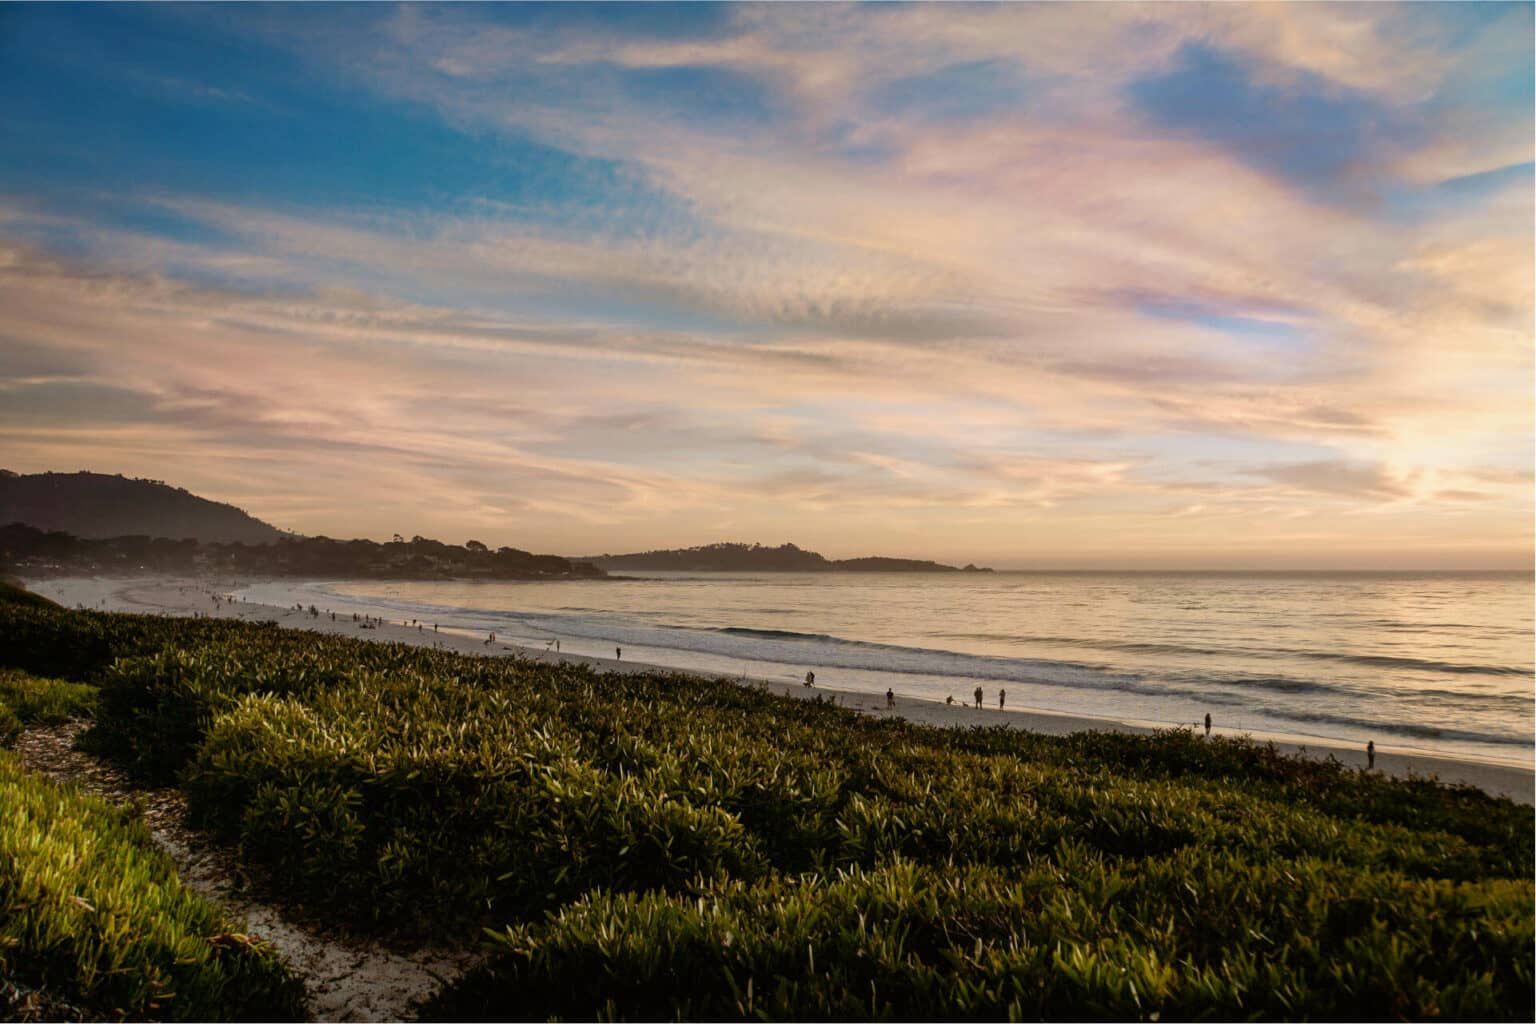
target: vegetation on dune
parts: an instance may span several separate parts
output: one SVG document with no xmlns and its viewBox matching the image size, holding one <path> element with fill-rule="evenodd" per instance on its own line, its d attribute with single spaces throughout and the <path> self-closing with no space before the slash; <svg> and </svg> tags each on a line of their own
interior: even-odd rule
<svg viewBox="0 0 1536 1024">
<path fill-rule="evenodd" d="M 23 771 L 12 754 L 0 753 L 0 1017 L 11 1019 L 33 1015 L 74 1019 L 303 1020 L 302 988 L 274 953 L 236 932 L 217 910 L 181 886 L 169 858 L 154 848 L 146 828 L 125 811 Z"/>
<path fill-rule="evenodd" d="M 864 718 L 819 701 L 792 701 L 733 685 L 668 675 L 599 676 L 580 668 L 481 658 L 226 622 L 177 621 L 0 605 L 0 630 L 14 622 L 30 649 L 5 648 L 2 658 L 103 686 L 93 743 L 150 779 L 180 779 L 196 816 L 271 874 L 296 901 L 358 927 L 414 928 L 461 936 L 491 925 L 493 958 L 440 994 L 429 1010 L 440 1017 L 1232 1017 L 1529 1017 L 1532 991 L 1532 810 L 1475 791 L 1393 779 L 1281 756 L 1265 746 L 1182 734 L 1043 737 L 1006 730 L 948 731 Z"/>
<path fill-rule="evenodd" d="M 88 684 L 67 682 L 63 680 L 37 678 L 19 670 L 0 668 L 0 748 L 10 747 L 26 727 L 55 725 L 77 718 L 89 717 L 95 710 L 98 689 Z"/>
<path fill-rule="evenodd" d="M 90 717 L 95 711 L 98 691 L 94 686 L 57 679 L 39 678 L 15 669 L 0 669 L 0 707 L 7 707 L 21 725 L 56 725 L 73 719 Z"/>
<path fill-rule="evenodd" d="M 59 605 L 46 597 L 28 590 L 12 578 L 4 574 L 0 574 L 0 603 L 49 609 L 59 609 Z"/>
<path fill-rule="evenodd" d="M 1359 871 L 1314 858 L 1258 864 L 1235 852 L 1186 849 L 1170 856 L 1118 860 L 1076 843 L 1010 869 L 888 861 L 874 868 L 721 885 L 698 897 L 594 893 L 538 923 L 514 926 L 493 937 L 498 954 L 430 1002 L 424 1017 L 448 1020 L 505 1018 L 650 1019 L 959 1019 L 1290 1018 L 1357 1019 L 1445 1017 L 1486 1020 L 1529 1012 L 1531 932 L 1529 885 L 1508 881 L 1482 886 L 1409 880 L 1390 872 Z"/>
</svg>

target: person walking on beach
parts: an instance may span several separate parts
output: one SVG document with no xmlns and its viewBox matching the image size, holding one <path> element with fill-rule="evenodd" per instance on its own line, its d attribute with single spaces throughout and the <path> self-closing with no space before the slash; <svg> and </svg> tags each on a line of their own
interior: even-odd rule
<svg viewBox="0 0 1536 1024">
<path fill-rule="evenodd" d="M 890 708 L 894 707 L 894 693 L 892 689 L 888 688 L 886 695 L 887 703 L 887 707 Z"/>
<path fill-rule="evenodd" d="M 1368 741 L 1367 750 L 1367 758 L 1368 762 L 1367 771 L 1374 769 L 1375 752 L 1374 741 Z"/>
<path fill-rule="evenodd" d="M 975 706 L 979 709 L 981 708 L 984 694 L 981 686 L 977 686 L 974 692 Z"/>
<path fill-rule="evenodd" d="M 807 688 L 813 688 L 814 686 L 815 676 L 814 671 L 807 671 L 804 686 Z"/>
<path fill-rule="evenodd" d="M 1204 719 L 1205 734 L 1208 739 L 1211 733 L 1212 725 L 1212 719 L 1210 713 L 1206 712 Z"/>
<path fill-rule="evenodd" d="M 621 660 L 622 656 L 622 648 L 616 646 L 615 650 L 616 654 L 616 660 Z"/>
<path fill-rule="evenodd" d="M 1004 709 L 1006 694 L 1006 690 L 1000 687 L 999 694 L 999 711 Z"/>
</svg>

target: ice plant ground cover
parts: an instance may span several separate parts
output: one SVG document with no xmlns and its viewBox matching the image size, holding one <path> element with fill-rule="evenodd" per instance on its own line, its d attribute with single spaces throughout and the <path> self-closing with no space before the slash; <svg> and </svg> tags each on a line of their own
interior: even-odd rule
<svg viewBox="0 0 1536 1024">
<path fill-rule="evenodd" d="M 153 845 L 147 828 L 128 811 L 22 770 L 13 754 L 0 751 L 0 1016 L 9 1019 L 52 1019 L 303 1020 L 302 987 L 273 952 L 236 930 L 220 911 L 183 887 L 169 858 Z"/>
<path fill-rule="evenodd" d="M 434 1017 L 1197 1017 L 1528 1017 L 1532 992 L 1532 810 L 1476 791 L 1385 779 L 1334 765 L 1287 758 L 1252 743 L 1170 733 L 1052 738 L 1005 730 L 948 731 L 864 718 L 825 703 L 790 701 L 750 688 L 678 675 L 603 676 L 587 670 L 326 637 L 245 623 L 116 616 L 0 602 L 0 663 L 101 687 L 90 745 L 153 782 L 178 781 L 202 825 L 230 841 L 293 902 L 351 928 L 487 941 L 493 953 L 481 967 L 449 983 L 424 1009 Z"/>
</svg>

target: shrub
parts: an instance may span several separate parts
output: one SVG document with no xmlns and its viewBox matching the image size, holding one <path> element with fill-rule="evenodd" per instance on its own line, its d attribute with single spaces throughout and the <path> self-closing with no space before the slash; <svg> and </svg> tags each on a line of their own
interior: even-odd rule
<svg viewBox="0 0 1536 1024">
<path fill-rule="evenodd" d="M 332 684 L 346 677 L 348 668 L 326 652 L 295 641 L 292 635 L 267 637 L 258 632 L 188 647 L 168 646 L 149 654 L 118 658 L 105 670 L 102 680 L 103 713 L 85 741 L 92 749 L 113 756 L 147 782 L 163 785 L 173 782 L 201 741 L 217 715 L 232 708 L 243 694 L 299 692 Z"/>
<path fill-rule="evenodd" d="M 538 923 L 515 926 L 492 937 L 493 957 L 436 996 L 425 1009 L 427 1019 L 591 1018 L 688 1019 L 948 1019 L 1316 1017 L 1338 1019 L 1529 1016 L 1531 884 L 1510 882 L 1487 891 L 1301 860 L 1277 870 L 1230 855 L 1187 852 L 1126 865 L 1066 843 L 1052 857 L 1025 868 L 923 867 L 900 861 L 875 869 L 724 885 L 695 900 L 653 894 L 592 894 Z"/>
<path fill-rule="evenodd" d="M 763 866 L 752 837 L 732 813 L 716 806 L 701 805 L 637 775 L 603 773 L 580 759 L 573 736 L 540 723 L 502 694 L 436 678 L 365 676 L 304 698 L 252 694 L 218 719 L 183 780 L 195 819 L 242 844 L 244 851 L 283 879 L 284 889 L 308 904 L 366 909 L 367 921 L 399 927 L 464 924 L 492 911 L 518 916 L 598 886 L 618 888 L 685 888 L 697 876 L 754 876 Z"/>
<path fill-rule="evenodd" d="M 45 609 L 59 609 L 61 606 L 47 598 L 29 590 L 19 583 L 9 578 L 0 578 L 0 605 L 14 605 Z"/>
<path fill-rule="evenodd" d="M 24 730 L 25 726 L 20 718 L 8 704 L 0 699 L 0 748 L 9 748 L 13 746 Z"/>
<path fill-rule="evenodd" d="M 0 669 L 0 702 L 9 705 L 19 720 L 28 725 L 55 725 L 77 718 L 90 717 L 96 711 L 97 689 L 93 686 L 56 679 L 45 679 L 31 676 L 19 671 Z"/>
<path fill-rule="evenodd" d="M 76 1007 L 83 1016 L 190 1020 L 303 1019 L 302 988 L 273 952 L 237 933 L 216 909 L 182 887 L 168 858 L 154 847 L 144 826 L 119 809 L 23 771 L 12 755 L 0 754 L 0 978 L 13 993 L 44 994 L 44 1001 Z"/>
</svg>

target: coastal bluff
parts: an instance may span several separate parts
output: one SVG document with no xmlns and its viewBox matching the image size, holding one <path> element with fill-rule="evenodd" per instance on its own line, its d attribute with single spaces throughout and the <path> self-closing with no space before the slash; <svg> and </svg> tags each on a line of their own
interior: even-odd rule
<svg viewBox="0 0 1536 1024">
<path fill-rule="evenodd" d="M 579 559 L 606 570 L 636 570 L 722 572 L 921 572 L 941 573 L 993 571 L 969 564 L 962 568 L 927 560 L 884 557 L 862 557 L 839 560 L 829 559 L 817 552 L 803 549 L 792 543 L 771 547 L 759 544 L 725 542 L 680 549 L 656 550 L 631 554 L 587 556 Z"/>
</svg>

